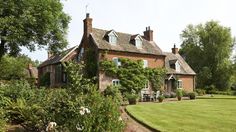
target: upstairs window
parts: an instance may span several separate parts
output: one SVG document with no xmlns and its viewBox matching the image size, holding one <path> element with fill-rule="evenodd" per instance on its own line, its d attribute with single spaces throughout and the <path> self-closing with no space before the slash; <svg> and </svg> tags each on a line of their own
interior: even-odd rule
<svg viewBox="0 0 236 132">
<path fill-rule="evenodd" d="M 113 61 L 116 65 L 117 66 L 121 66 L 121 62 L 120 62 L 119 58 L 115 57 L 114 56 Z"/>
<path fill-rule="evenodd" d="M 136 38 L 138 39 L 135 39 L 135 44 L 138 49 L 141 49 L 142 47 L 142 40 L 140 38 Z"/>
<path fill-rule="evenodd" d="M 114 44 L 118 43 L 117 42 L 117 37 L 114 35 L 110 35 L 109 38 L 109 43 Z"/>
<path fill-rule="evenodd" d="M 117 44 L 117 41 L 118 37 L 115 31 L 114 30 L 110 30 L 112 31 L 109 31 L 107 35 L 108 35 L 108 42 L 113 45 Z"/>
<path fill-rule="evenodd" d="M 175 68 L 176 72 L 180 72 L 180 65 L 178 61 L 175 63 Z"/>
<path fill-rule="evenodd" d="M 112 81 L 112 85 L 115 86 L 121 85 L 120 84 L 120 80 L 118 79 L 113 79 Z"/>
<path fill-rule="evenodd" d="M 148 66 L 148 61 L 147 60 L 143 60 L 143 68 L 147 68 Z"/>
</svg>

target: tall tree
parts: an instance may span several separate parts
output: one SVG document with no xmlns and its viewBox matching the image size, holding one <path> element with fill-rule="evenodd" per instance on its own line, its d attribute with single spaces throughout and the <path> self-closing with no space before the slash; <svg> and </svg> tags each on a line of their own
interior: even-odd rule
<svg viewBox="0 0 236 132">
<path fill-rule="evenodd" d="M 63 6 L 60 0 L 0 0 L 0 59 L 4 54 L 8 53 L 13 56 L 18 55 L 21 50 L 22 45 L 32 51 L 36 50 L 36 47 L 43 48 L 48 47 L 49 50 L 55 53 L 66 47 L 67 43 L 65 37 L 69 22 L 70 18 L 68 15 L 63 12 Z"/>
<path fill-rule="evenodd" d="M 231 84 L 230 79 L 232 75 L 231 71 L 231 67 L 230 56 L 232 51 L 233 41 L 230 28 L 219 25 L 219 23 L 215 21 L 209 21 L 204 24 L 200 24 L 195 26 L 189 24 L 186 29 L 181 34 L 182 41 L 180 53 L 186 60 L 195 71 L 198 75 L 197 82 L 197 87 L 203 87 L 213 85 L 220 90 L 224 90 L 230 87 Z"/>
</svg>

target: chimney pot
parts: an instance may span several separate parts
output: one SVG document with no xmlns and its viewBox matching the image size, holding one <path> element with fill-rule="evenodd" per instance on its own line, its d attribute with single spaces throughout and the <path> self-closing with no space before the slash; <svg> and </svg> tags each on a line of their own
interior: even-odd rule
<svg viewBox="0 0 236 132">
<path fill-rule="evenodd" d="M 88 13 L 86 13 L 86 18 L 89 18 L 90 14 Z"/>
<path fill-rule="evenodd" d="M 153 29 L 152 31 L 149 25 L 147 28 L 146 26 L 146 31 L 144 31 L 144 38 L 149 41 L 153 41 Z"/>
<path fill-rule="evenodd" d="M 178 47 L 177 49 L 175 43 L 174 46 L 172 49 L 172 53 L 174 54 L 178 54 Z"/>
</svg>

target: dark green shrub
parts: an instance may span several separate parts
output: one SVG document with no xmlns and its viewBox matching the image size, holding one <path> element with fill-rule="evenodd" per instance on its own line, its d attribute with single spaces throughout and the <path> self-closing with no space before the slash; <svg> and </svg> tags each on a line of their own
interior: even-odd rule
<svg viewBox="0 0 236 132">
<path fill-rule="evenodd" d="M 184 90 L 182 90 L 183 97 L 188 97 L 188 92 Z"/>
<path fill-rule="evenodd" d="M 214 85 L 209 85 L 211 86 L 207 86 L 206 89 L 206 93 L 209 94 L 216 94 L 216 89 Z"/>
<path fill-rule="evenodd" d="M 202 89 L 196 89 L 196 91 L 198 95 L 198 96 L 202 96 L 206 94 L 206 90 Z"/>
<path fill-rule="evenodd" d="M 3 109 L 0 109 L 0 131 L 2 132 L 6 131 L 6 123 L 5 114 L 3 113 L 5 113 Z"/>
<path fill-rule="evenodd" d="M 165 98 L 170 98 L 171 96 L 171 94 L 169 93 L 165 93 L 163 94 Z"/>
<path fill-rule="evenodd" d="M 107 87 L 103 92 L 104 96 L 107 97 L 109 96 L 116 100 L 120 102 L 122 101 L 122 96 L 119 89 L 120 89 L 120 86 L 113 86 L 111 85 Z"/>
<path fill-rule="evenodd" d="M 177 93 L 171 92 L 170 95 L 171 98 L 176 98 L 177 97 L 176 94 Z"/>
<path fill-rule="evenodd" d="M 189 97 L 191 100 L 196 99 L 196 93 L 194 92 L 190 92 L 189 95 Z"/>
<path fill-rule="evenodd" d="M 165 99 L 165 96 L 163 95 L 159 95 L 158 98 L 158 100 L 160 103 L 164 101 L 163 100 Z"/>
</svg>

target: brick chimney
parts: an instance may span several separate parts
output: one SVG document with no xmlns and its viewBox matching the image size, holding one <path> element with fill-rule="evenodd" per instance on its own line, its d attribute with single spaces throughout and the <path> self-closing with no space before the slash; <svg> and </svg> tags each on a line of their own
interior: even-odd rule
<svg viewBox="0 0 236 132">
<path fill-rule="evenodd" d="M 144 38 L 149 41 L 153 41 L 153 30 L 150 29 L 150 26 L 148 26 L 147 28 L 146 26 L 146 31 L 142 32 L 144 33 Z"/>
<path fill-rule="evenodd" d="M 29 63 L 28 65 L 28 69 L 32 69 L 32 63 Z"/>
<path fill-rule="evenodd" d="M 174 46 L 172 49 L 172 53 L 174 54 L 178 54 L 178 47 L 177 49 L 175 43 Z"/>
<path fill-rule="evenodd" d="M 87 37 L 88 38 L 90 33 L 92 32 L 92 18 L 90 18 L 89 13 L 86 13 L 86 18 L 83 20 L 84 24 L 84 37 Z"/>
</svg>

